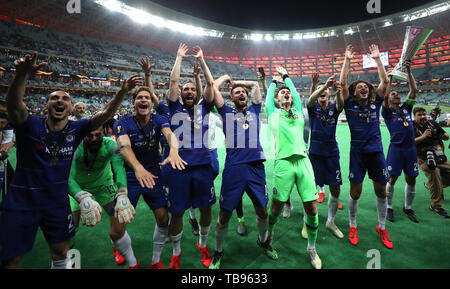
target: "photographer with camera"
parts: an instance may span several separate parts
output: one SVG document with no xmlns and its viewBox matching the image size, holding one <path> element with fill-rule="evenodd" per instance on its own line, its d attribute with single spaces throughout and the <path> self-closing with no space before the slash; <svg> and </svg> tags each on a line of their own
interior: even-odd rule
<svg viewBox="0 0 450 289">
<path fill-rule="evenodd" d="M 428 183 L 424 184 L 430 190 L 431 203 L 430 210 L 443 217 L 450 218 L 446 211 L 442 207 L 444 200 L 444 195 L 443 188 L 450 186 L 450 163 L 447 159 L 444 153 L 444 145 L 442 140 L 449 140 L 449 136 L 434 120 L 428 120 L 426 112 L 424 108 L 418 107 L 413 110 L 414 118 L 415 140 L 419 162 L 419 169 L 423 171 L 428 179 Z"/>
</svg>

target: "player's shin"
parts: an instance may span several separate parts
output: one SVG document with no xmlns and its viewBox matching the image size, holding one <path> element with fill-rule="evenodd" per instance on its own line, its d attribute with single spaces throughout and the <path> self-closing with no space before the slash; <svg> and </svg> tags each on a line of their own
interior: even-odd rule
<svg viewBox="0 0 450 289">
<path fill-rule="evenodd" d="M 386 185 L 387 204 L 387 208 L 392 209 L 392 203 L 394 191 L 394 186 L 392 185 L 388 182 Z"/>
<path fill-rule="evenodd" d="M 260 218 L 257 214 L 256 219 L 256 221 L 258 229 L 259 238 L 260 242 L 265 243 L 267 239 L 268 235 L 269 219 L 269 218 L 267 215 L 265 219 Z"/>
<path fill-rule="evenodd" d="M 376 203 L 378 215 L 378 224 L 380 229 L 383 230 L 385 229 L 386 220 L 387 210 L 387 198 L 381 198 L 377 197 L 376 199 Z"/>
<path fill-rule="evenodd" d="M 415 186 L 414 185 L 410 185 L 406 184 L 405 187 L 405 209 L 411 209 L 412 205 L 414 199 L 416 194 L 415 190 Z"/>
<path fill-rule="evenodd" d="M 216 245 L 216 251 L 221 252 L 223 251 L 223 241 L 227 233 L 228 229 L 228 223 L 224 224 L 221 224 L 219 219 L 218 218 L 216 225 L 215 231 Z"/>
<path fill-rule="evenodd" d="M 114 248 L 125 258 L 128 264 L 128 267 L 131 267 L 136 266 L 137 261 L 134 255 L 134 254 L 131 243 L 131 239 L 126 230 L 124 234 L 119 240 L 113 241 Z"/>
<path fill-rule="evenodd" d="M 306 214 L 306 227 L 308 238 L 308 249 L 311 249 L 315 247 L 315 245 L 317 238 L 319 220 L 318 219 L 318 215 L 316 212 L 316 215 L 312 216 Z"/>
<path fill-rule="evenodd" d="M 156 264 L 160 261 L 160 257 L 164 247 L 168 234 L 168 227 L 159 227 L 156 223 L 155 226 L 153 238 L 153 251 L 152 264 Z"/>
</svg>

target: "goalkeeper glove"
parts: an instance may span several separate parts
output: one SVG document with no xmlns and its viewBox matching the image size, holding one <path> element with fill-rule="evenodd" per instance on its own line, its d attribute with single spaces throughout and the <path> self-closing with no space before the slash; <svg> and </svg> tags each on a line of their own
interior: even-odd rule
<svg viewBox="0 0 450 289">
<path fill-rule="evenodd" d="M 123 224 L 127 224 L 131 222 L 136 214 L 136 212 L 128 197 L 128 192 L 126 188 L 120 188 L 117 192 L 115 198 L 116 199 L 115 212 L 114 216 L 119 220 L 119 223 Z"/>
<path fill-rule="evenodd" d="M 91 198 L 92 194 L 86 191 L 81 191 L 74 196 L 74 197 L 80 205 L 80 213 L 81 219 L 83 224 L 87 226 L 94 226 L 100 222 L 102 209 L 100 205 L 96 201 Z"/>
</svg>

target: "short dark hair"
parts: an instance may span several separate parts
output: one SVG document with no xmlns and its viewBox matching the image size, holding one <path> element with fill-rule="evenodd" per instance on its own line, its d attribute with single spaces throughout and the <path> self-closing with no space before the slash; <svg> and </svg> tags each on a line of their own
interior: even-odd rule
<svg viewBox="0 0 450 289">
<path fill-rule="evenodd" d="M 426 110 L 422 107 L 415 107 L 413 110 L 413 115 L 415 115 L 420 112 L 426 112 Z"/>
<path fill-rule="evenodd" d="M 234 84 L 231 89 L 230 94 L 231 96 L 232 94 L 234 89 L 235 89 L 239 87 L 240 87 L 244 89 L 248 97 L 249 94 L 248 91 L 246 87 L 240 84 Z"/>
<path fill-rule="evenodd" d="M 138 94 L 143 91 L 146 91 L 150 93 L 151 96 L 152 94 L 150 88 L 146 86 L 142 86 L 138 88 L 134 91 L 134 92 L 132 96 L 132 102 L 134 103 L 135 100 Z M 153 102 L 153 99 L 152 100 Z"/>
</svg>

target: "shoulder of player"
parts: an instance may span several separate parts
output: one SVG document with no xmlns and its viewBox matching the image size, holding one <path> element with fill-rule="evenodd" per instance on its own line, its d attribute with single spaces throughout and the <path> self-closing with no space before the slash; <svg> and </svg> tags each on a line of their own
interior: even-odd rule
<svg viewBox="0 0 450 289">
<path fill-rule="evenodd" d="M 169 121 L 167 117 L 168 116 L 166 116 L 159 114 L 152 114 L 151 116 L 154 122 L 158 124 L 168 123 Z"/>
</svg>

